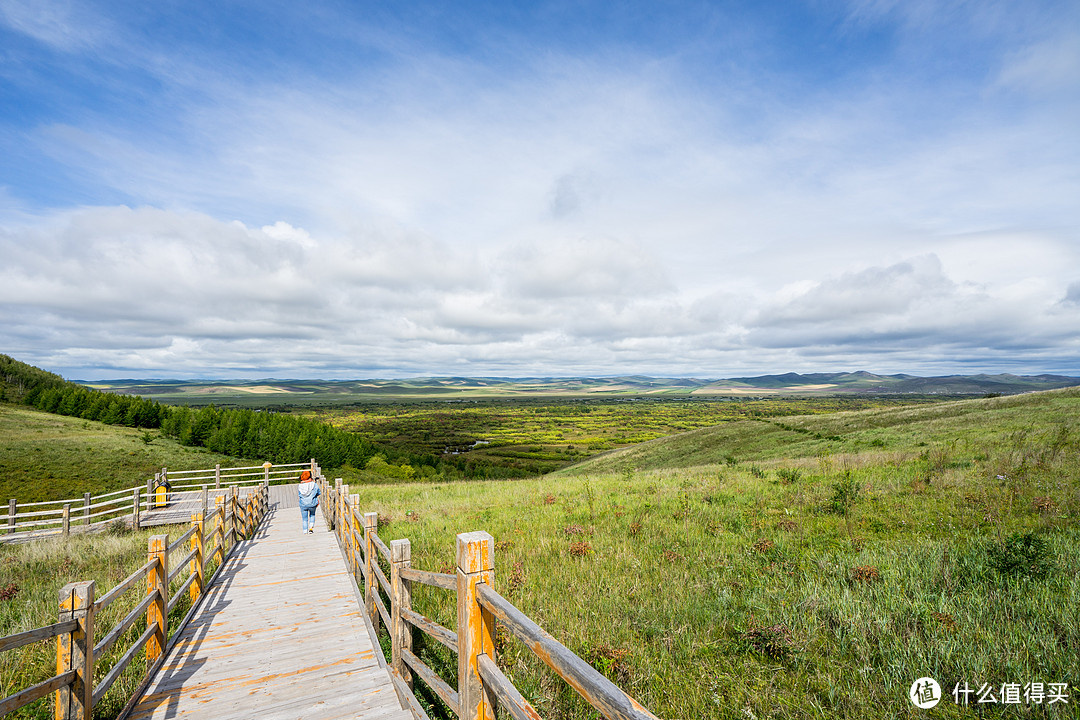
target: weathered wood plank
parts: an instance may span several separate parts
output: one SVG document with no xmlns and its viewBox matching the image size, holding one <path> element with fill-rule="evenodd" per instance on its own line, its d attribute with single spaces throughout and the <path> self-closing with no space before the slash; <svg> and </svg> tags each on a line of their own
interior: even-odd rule
<svg viewBox="0 0 1080 720">
<path fill-rule="evenodd" d="M 350 584 L 350 576 L 332 535 L 319 527 L 314 534 L 301 533 L 299 513 L 275 504 L 272 492 L 270 513 L 256 540 L 242 541 L 211 587 L 207 588 L 204 603 L 178 638 L 163 666 L 131 711 L 130 720 L 180 718 L 324 720 L 363 718 L 370 720 L 412 720 L 412 713 L 402 707 L 386 667 L 380 666 Z M 288 491 L 280 493 L 282 503 Z"/>
</svg>

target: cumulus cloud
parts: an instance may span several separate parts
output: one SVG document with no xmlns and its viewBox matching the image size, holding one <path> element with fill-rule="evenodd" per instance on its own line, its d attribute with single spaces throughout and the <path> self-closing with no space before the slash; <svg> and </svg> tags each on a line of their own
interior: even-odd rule
<svg viewBox="0 0 1080 720">
<path fill-rule="evenodd" d="M 509 43 L 469 56 L 349 17 L 317 35 L 328 43 L 361 37 L 364 54 L 329 70 L 275 54 L 267 74 L 224 51 L 182 52 L 135 32 L 114 32 L 106 5 L 95 16 L 61 3 L 6 3 L 0 10 L 3 26 L 57 52 L 103 68 L 101 94 L 136 98 L 122 117 L 101 111 L 48 113 L 31 124 L 2 126 L 0 150 L 18 151 L 25 185 L 0 186 L 0 348 L 30 362 L 116 374 L 392 375 L 646 372 L 705 375 L 846 367 L 899 371 L 948 366 L 1074 371 L 1078 315 L 1080 140 L 1063 106 L 1076 102 L 1075 12 L 1056 25 L 1041 11 L 1022 18 L 1001 4 L 856 0 L 816 16 L 824 39 L 862 49 L 861 32 L 887 38 L 858 64 L 813 69 L 781 64 L 784 44 L 738 60 L 717 51 L 749 42 L 735 31 L 671 46 L 672 53 L 629 42 L 606 51 Z"/>
</svg>

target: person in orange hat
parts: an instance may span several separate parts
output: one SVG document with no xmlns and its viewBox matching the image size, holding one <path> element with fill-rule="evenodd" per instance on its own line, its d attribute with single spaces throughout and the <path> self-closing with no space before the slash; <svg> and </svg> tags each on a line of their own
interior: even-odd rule
<svg viewBox="0 0 1080 720">
<path fill-rule="evenodd" d="M 302 523 L 302 532 L 307 533 L 314 533 L 315 519 L 315 511 L 318 506 L 320 490 L 309 470 L 303 470 L 300 476 L 300 483 L 298 487 L 299 501 Z"/>
</svg>

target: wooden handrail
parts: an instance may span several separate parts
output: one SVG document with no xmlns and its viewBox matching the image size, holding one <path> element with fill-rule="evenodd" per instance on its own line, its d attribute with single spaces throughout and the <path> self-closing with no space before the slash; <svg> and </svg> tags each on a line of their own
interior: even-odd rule
<svg viewBox="0 0 1080 720">
<path fill-rule="evenodd" d="M 32 643 L 53 638 L 59 635 L 71 632 L 77 625 L 75 620 L 56 623 L 48 626 L 37 628 L 0 638 L 0 652 L 16 649 Z"/>
<path fill-rule="evenodd" d="M 477 586 L 477 597 L 480 604 L 493 613 L 511 633 L 524 643 L 538 657 L 550 667 L 606 718 L 624 720 L 657 720 L 656 716 L 643 707 L 588 663 L 568 649 L 487 584 Z"/>
<path fill-rule="evenodd" d="M 457 715 L 461 714 L 459 693 L 455 690 L 414 654 L 410 651 L 405 651 L 402 658 L 409 666 L 451 709 Z"/>
<path fill-rule="evenodd" d="M 17 649 L 34 642 L 57 638 L 57 676 L 0 700 L 0 716 L 56 692 L 57 718 L 89 720 L 93 709 L 141 650 L 147 652 L 147 680 L 159 666 L 164 652 L 171 647 L 205 596 L 204 588 L 213 582 L 235 550 L 240 536 L 236 534 L 226 556 L 222 551 L 227 539 L 223 531 L 222 515 L 216 510 L 205 519 L 200 512 L 192 516 L 190 528 L 170 545 L 167 535 L 153 536 L 148 543 L 148 562 L 95 601 L 93 582 L 70 583 L 60 593 L 61 622 L 0 638 L 0 652 Z M 96 646 L 91 647 L 95 615 L 134 588 L 145 578 L 147 582 L 146 594 L 133 610 L 114 626 Z M 95 687 L 91 687 L 96 664 L 140 618 L 146 616 L 147 628 Z M 249 535 L 253 535 L 267 514 L 269 487 L 263 481 L 246 501 L 250 518 Z M 175 627 L 169 627 L 168 616 L 189 588 L 193 606 Z M 192 550 L 178 565 L 177 572 L 169 573 L 168 553 L 179 548 L 186 540 L 191 540 Z M 169 581 L 181 575 L 186 565 L 188 576 L 172 599 L 168 597 Z M 207 567 L 217 558 L 218 562 L 214 575 L 204 587 L 203 577 Z M 219 542 L 206 554 L 203 549 L 206 538 L 219 535 Z M 214 529 L 207 532 L 206 523 L 217 515 Z"/>
<path fill-rule="evenodd" d="M 402 570 L 402 578 L 406 580 L 418 582 L 425 585 L 436 587 L 452 591 L 456 591 L 456 576 L 451 574 L 441 573 L 437 573 L 410 568 Z"/>
<path fill-rule="evenodd" d="M 401 613 L 403 619 L 411 625 L 420 629 L 451 650 L 456 653 L 458 649 L 458 638 L 457 633 L 412 610 L 402 608 Z"/>
<path fill-rule="evenodd" d="M 0 541 L 43 538 L 71 532 L 100 532 L 108 529 L 110 521 L 124 518 L 137 528 L 141 523 L 142 513 L 156 508 L 155 499 L 149 496 L 149 491 L 156 487 L 154 480 L 146 486 L 112 491 L 95 496 L 87 494 L 80 498 L 37 502 L 19 502 L 13 498 L 0 516 Z M 309 462 L 274 465 L 268 470 L 266 465 L 238 468 L 219 468 L 183 471 L 169 471 L 165 467 L 156 477 L 161 483 L 171 477 L 181 476 L 182 484 L 171 484 L 170 502 L 179 499 L 194 499 L 199 489 L 215 493 L 231 487 L 259 488 L 269 479 L 274 481 L 289 480 L 299 476 L 296 469 L 315 464 Z M 237 470 L 256 470 L 260 472 L 229 473 Z M 14 533 L 22 533 L 15 538 L 7 538 Z M 235 480 L 222 483 L 222 478 Z M 189 477 L 195 473 L 200 477 Z"/>
<path fill-rule="evenodd" d="M 485 688 L 490 689 L 499 701 L 499 707 L 506 709 L 514 720 L 543 720 L 532 705 L 525 699 L 492 659 L 485 654 L 478 657 L 478 670 Z"/>
<path fill-rule="evenodd" d="M 376 512 L 359 515 L 358 500 L 338 478 L 333 489 L 325 479 L 319 478 L 329 498 L 323 514 L 339 541 L 351 570 L 365 593 L 365 604 L 377 632 L 380 620 L 391 637 L 391 670 L 396 682 L 410 688 L 410 672 L 427 685 L 460 718 L 495 718 L 495 709 L 488 698 L 495 698 L 514 720 L 540 720 L 537 711 L 512 684 L 495 662 L 494 637 L 497 619 L 607 720 L 655 720 L 659 719 L 582 658 L 576 655 L 492 588 L 494 541 L 488 533 L 464 533 L 457 536 L 457 574 L 433 572 L 412 568 L 408 540 L 393 540 L 388 548 L 377 534 L 378 518 Z M 413 582 L 455 592 L 458 620 L 456 633 L 412 609 L 408 585 Z M 458 654 L 458 686 L 456 690 L 418 658 L 406 641 L 412 627 Z M 391 574 L 388 580 L 380 564 L 381 556 L 390 562 Z"/>
</svg>

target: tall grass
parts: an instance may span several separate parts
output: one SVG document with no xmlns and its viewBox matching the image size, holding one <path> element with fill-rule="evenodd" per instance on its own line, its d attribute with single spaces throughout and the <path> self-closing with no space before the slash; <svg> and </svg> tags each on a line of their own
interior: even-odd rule
<svg viewBox="0 0 1080 720">
<path fill-rule="evenodd" d="M 383 539 L 411 538 L 414 566 L 437 571 L 453 566 L 454 534 L 484 528 L 496 538 L 496 586 L 533 619 L 664 718 L 923 717 L 906 697 L 912 681 L 926 675 L 937 679 L 948 695 L 956 683 L 1068 683 L 1071 704 L 958 707 L 949 696 L 934 712 L 941 717 L 975 716 L 976 710 L 1007 717 L 1074 717 L 1080 702 L 1080 435 L 1067 414 L 1012 407 L 1020 415 L 959 412 L 875 427 L 886 448 L 868 443 L 862 452 L 647 470 L 505 482 L 359 487 L 364 510 L 381 512 Z M 595 718 L 591 710 L 514 640 L 502 639 L 502 662 L 527 697 L 549 718 Z M 453 628 L 452 601 L 433 590 L 416 593 L 419 610 Z M 1046 573 L 1008 571 L 1008 567 L 1045 566 Z M 916 440 L 927 421 L 937 427 Z"/>
<path fill-rule="evenodd" d="M 187 531 L 186 527 L 162 527 L 134 532 L 121 530 L 118 525 L 117 531 L 105 534 L 50 538 L 26 544 L 0 545 L 0 637 L 58 622 L 59 590 L 70 581 L 95 580 L 95 594 L 99 598 L 146 562 L 148 540 L 151 535 L 170 533 L 174 538 Z M 52 677 L 56 670 L 56 640 L 47 640 L 0 654 L 0 697 L 5 697 Z M 94 709 L 94 718 L 108 720 L 117 716 L 145 675 L 145 655 L 140 653 Z M 95 642 L 99 642 L 115 624 L 124 618 L 144 597 L 146 583 L 138 584 L 95 617 Z M 142 618 L 95 664 L 95 681 L 99 682 L 146 628 L 146 621 Z M 49 696 L 7 716 L 13 718 L 51 719 L 53 698 Z M 191 606 L 185 595 L 170 614 L 170 622 L 175 624 Z M 187 577 L 185 571 L 173 581 L 170 591 L 175 593 Z M 173 555 L 174 559 L 185 555 L 187 550 L 178 548 Z"/>
</svg>

